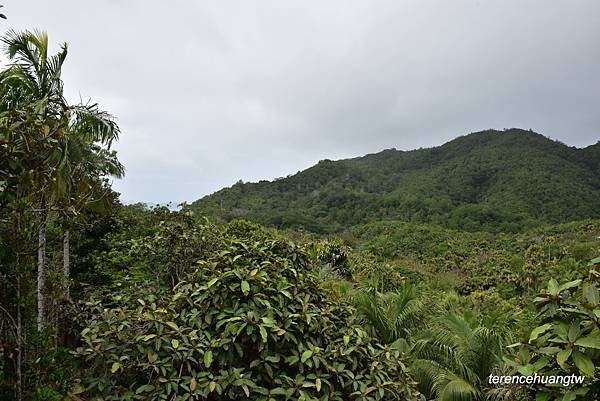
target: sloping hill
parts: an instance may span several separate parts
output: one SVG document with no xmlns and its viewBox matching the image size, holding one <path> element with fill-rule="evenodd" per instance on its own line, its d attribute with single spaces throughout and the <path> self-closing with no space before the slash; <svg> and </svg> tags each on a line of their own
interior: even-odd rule
<svg viewBox="0 0 600 401">
<path fill-rule="evenodd" d="M 357 224 L 386 219 L 414 222 L 430 222 L 464 230 L 518 231 L 542 223 L 557 223 L 586 218 L 600 218 L 600 143 L 583 149 L 568 146 L 530 131 L 512 129 L 505 131 L 490 130 L 463 136 L 438 147 L 408 151 L 391 149 L 357 158 L 335 161 L 325 160 L 297 174 L 271 182 L 239 183 L 196 201 L 189 207 L 198 212 L 226 219 L 244 217 L 280 227 L 302 228 L 317 232 L 335 232 Z"/>
</svg>

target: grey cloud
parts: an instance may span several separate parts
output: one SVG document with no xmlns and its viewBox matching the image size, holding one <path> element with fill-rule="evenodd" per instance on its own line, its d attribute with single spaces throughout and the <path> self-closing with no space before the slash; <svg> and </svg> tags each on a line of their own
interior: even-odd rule
<svg viewBox="0 0 600 401">
<path fill-rule="evenodd" d="M 87 2 L 77 1 L 5 0 L 6 28 L 47 30 L 53 42 L 68 41 L 71 49 L 64 76 L 70 99 L 92 98 L 118 117 L 124 135 L 117 147 L 128 172 L 125 179 L 114 183 L 124 200 L 158 202 L 192 200 L 240 180 L 253 181 L 292 174 L 324 158 L 352 157 L 391 147 L 403 149 L 438 145 L 464 133 L 490 128 L 527 127 L 574 146 L 586 146 L 600 139 L 598 105 L 600 60 L 600 5 L 597 1 L 553 2 L 542 0 L 484 0 L 335 1 L 323 2 L 289 1 L 232 2 L 115 0 Z"/>
</svg>

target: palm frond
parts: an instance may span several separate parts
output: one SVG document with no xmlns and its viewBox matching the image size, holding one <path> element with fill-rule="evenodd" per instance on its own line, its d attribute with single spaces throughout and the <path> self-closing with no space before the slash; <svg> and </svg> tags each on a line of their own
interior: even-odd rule
<svg viewBox="0 0 600 401">
<path fill-rule="evenodd" d="M 428 377 L 428 384 L 424 385 L 423 391 L 436 394 L 437 399 L 458 400 L 480 400 L 483 396 L 487 376 L 500 365 L 506 339 L 504 335 L 488 327 L 482 326 L 473 316 L 459 313 L 452 309 L 432 322 L 427 329 L 421 333 L 418 340 L 414 343 L 411 353 L 416 359 L 420 374 Z"/>
<path fill-rule="evenodd" d="M 118 140 L 120 132 L 119 128 L 114 119 L 109 113 L 99 109 L 97 104 L 82 104 L 70 107 L 73 117 L 70 124 L 70 131 L 76 132 L 92 142 L 98 142 L 110 147 L 113 141 Z"/>
<path fill-rule="evenodd" d="M 381 341 L 385 343 L 394 342 L 390 341 L 391 331 L 389 321 L 379 295 L 374 289 L 361 292 L 355 296 L 355 305 L 361 319 L 375 336 Z"/>
<path fill-rule="evenodd" d="M 480 399 L 481 394 L 479 390 L 467 381 L 459 377 L 454 376 L 446 379 L 446 382 L 437 394 L 438 394 L 438 401 L 475 401 Z"/>
<path fill-rule="evenodd" d="M 422 320 L 423 304 L 417 299 L 413 289 L 409 284 L 405 284 L 398 291 L 394 292 L 381 293 L 374 288 L 360 289 L 355 297 L 355 303 L 361 319 L 371 332 L 375 336 L 382 342 L 386 344 L 390 344 L 401 338 L 407 338 L 413 330 L 420 326 Z"/>
</svg>

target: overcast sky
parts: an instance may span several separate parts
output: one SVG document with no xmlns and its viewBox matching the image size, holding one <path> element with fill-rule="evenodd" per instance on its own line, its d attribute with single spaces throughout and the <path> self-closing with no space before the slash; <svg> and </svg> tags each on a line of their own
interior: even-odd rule
<svg viewBox="0 0 600 401">
<path fill-rule="evenodd" d="M 63 77 L 70 100 L 91 98 L 117 117 L 123 136 L 116 147 L 128 173 L 114 185 L 124 201 L 169 202 L 191 201 L 236 182 L 275 178 L 297 172 L 325 158 L 334 159 L 353 157 L 393 147 L 404 150 L 439 145 L 459 135 L 489 128 L 523 127 L 581 148 L 600 140 L 600 0 L 537 0 L 291 1 L 95 0 L 0 0 L 8 20 L 0 22 L 4 29 L 46 29 L 52 43 L 69 42 L 69 53 Z"/>
</svg>

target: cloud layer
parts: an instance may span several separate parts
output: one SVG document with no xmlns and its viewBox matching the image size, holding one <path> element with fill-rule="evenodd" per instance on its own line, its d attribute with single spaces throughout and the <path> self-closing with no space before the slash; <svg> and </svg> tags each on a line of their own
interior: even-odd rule
<svg viewBox="0 0 600 401">
<path fill-rule="evenodd" d="M 327 1 L 194 2 L 186 0 L 164 2 L 143 0 L 57 1 L 4 0 L 5 28 L 47 30 L 53 43 L 68 41 L 70 52 L 63 78 L 71 100 L 91 98 L 118 117 L 123 134 L 117 148 L 128 173 L 114 185 L 125 201 L 168 202 L 190 201 L 240 180 L 253 181 L 287 175 L 307 167 L 321 159 L 351 157 L 390 148 L 407 149 L 437 145 L 465 133 L 491 128 L 520 127 L 534 130 L 574 146 L 586 146 L 600 140 L 600 114 L 597 109 L 600 92 L 600 2 L 593 0 L 570 2 L 549 2 L 545 0 L 491 0 Z"/>
</svg>

